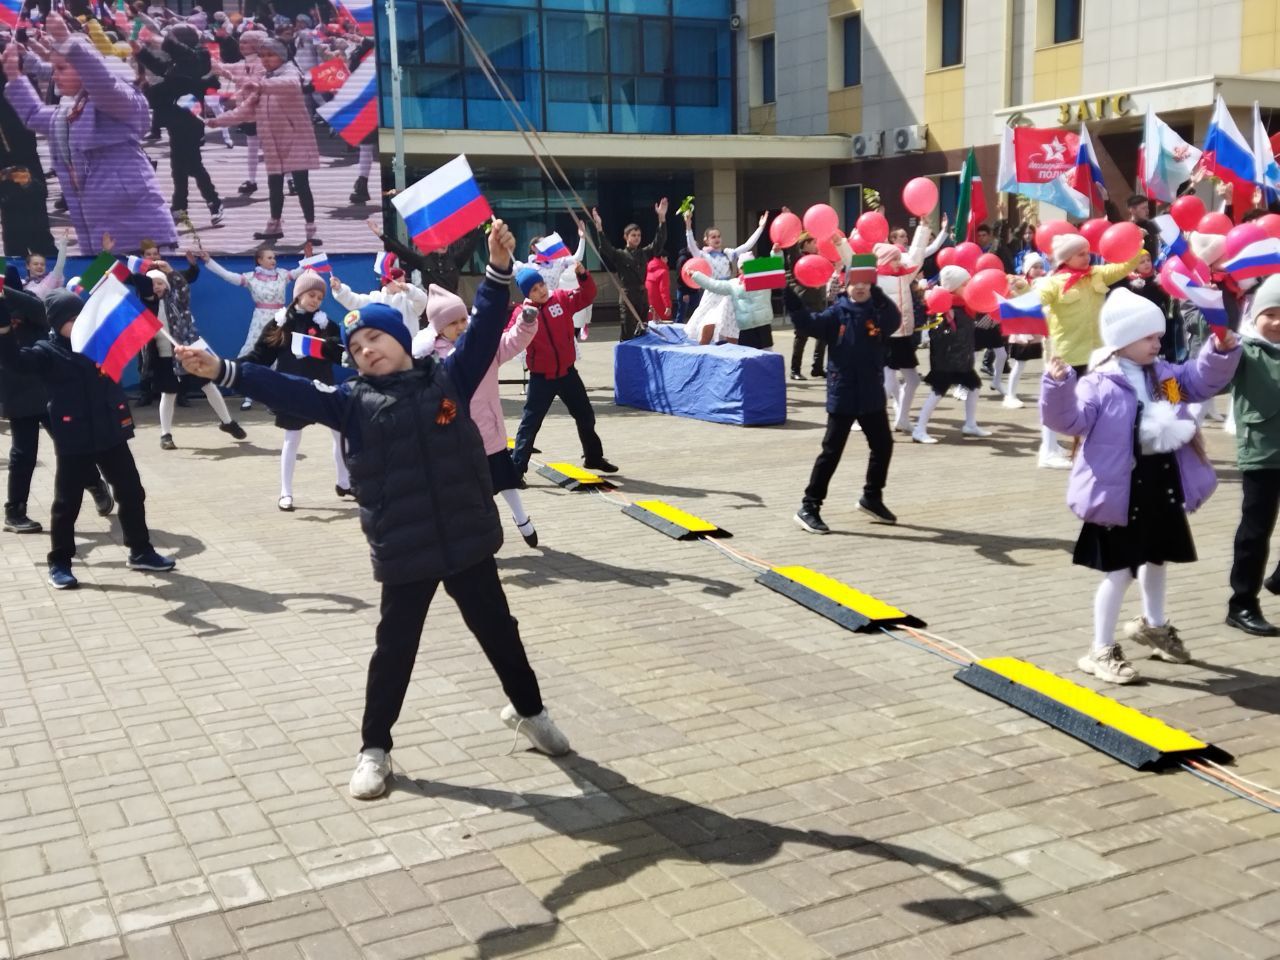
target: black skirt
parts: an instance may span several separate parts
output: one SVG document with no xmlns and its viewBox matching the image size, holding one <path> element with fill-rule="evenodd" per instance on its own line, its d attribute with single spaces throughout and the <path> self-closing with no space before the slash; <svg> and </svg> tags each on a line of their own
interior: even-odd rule
<svg viewBox="0 0 1280 960">
<path fill-rule="evenodd" d="M 1043 343 L 1038 341 L 1033 343 L 1009 343 L 1009 355 L 1012 360 L 1022 362 L 1043 359 Z"/>
<path fill-rule="evenodd" d="M 974 337 L 975 351 L 981 350 L 994 349 L 1007 345 L 1007 338 L 1002 336 L 1000 326 L 985 318 L 975 324 Z"/>
<path fill-rule="evenodd" d="M 942 396 L 954 387 L 959 386 L 971 391 L 979 390 L 981 386 L 981 380 L 978 374 L 973 368 L 963 371 L 932 370 L 922 378 L 935 394 Z"/>
<path fill-rule="evenodd" d="M 1108 526 L 1085 522 L 1074 548 L 1073 563 L 1106 573 L 1128 568 L 1136 576 L 1137 568 L 1146 563 L 1178 563 L 1195 562 L 1197 555 L 1185 511 L 1178 467 L 1173 454 L 1141 455 L 1132 474 L 1130 489 L 1129 522 L 1124 526 Z"/>
<path fill-rule="evenodd" d="M 773 341 L 771 325 L 764 324 L 759 326 L 740 331 L 738 341 L 739 345 L 761 350 L 767 350 L 773 346 Z"/>
<path fill-rule="evenodd" d="M 520 480 L 511 457 L 511 452 L 507 448 L 487 456 L 495 496 L 504 490 L 520 488 Z"/>
<path fill-rule="evenodd" d="M 886 360 L 886 366 L 894 370 L 915 369 L 918 365 L 915 344 L 910 336 L 888 337 L 888 348 Z"/>
</svg>

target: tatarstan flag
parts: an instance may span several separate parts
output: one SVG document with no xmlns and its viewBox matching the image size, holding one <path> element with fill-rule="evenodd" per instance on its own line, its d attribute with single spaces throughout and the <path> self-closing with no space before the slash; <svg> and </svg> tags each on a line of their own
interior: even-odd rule
<svg viewBox="0 0 1280 960">
<path fill-rule="evenodd" d="M 971 147 L 962 168 L 960 178 L 960 188 L 954 227 L 954 238 L 956 243 L 974 239 L 976 226 L 986 220 L 988 214 L 981 176 L 977 168 L 975 152 Z"/>
<path fill-rule="evenodd" d="M 781 289 L 785 287 L 786 279 L 782 256 L 760 257 L 743 262 L 741 268 L 743 286 L 748 291 L 771 289 Z"/>
</svg>

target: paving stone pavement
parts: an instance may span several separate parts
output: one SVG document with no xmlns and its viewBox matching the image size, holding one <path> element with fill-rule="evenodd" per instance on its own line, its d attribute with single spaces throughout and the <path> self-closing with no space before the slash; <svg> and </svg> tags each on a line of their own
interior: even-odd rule
<svg viewBox="0 0 1280 960">
<path fill-rule="evenodd" d="M 1280 818 L 1183 773 L 1140 774 L 953 680 L 948 662 L 887 638 L 849 633 L 753 582 L 755 574 L 702 543 L 674 542 L 622 515 L 615 503 L 533 478 L 526 497 L 543 546 L 528 550 L 513 529 L 497 561 L 548 703 L 578 752 L 559 761 L 519 749 L 496 715 L 503 695 L 447 597 L 435 601 L 397 736 L 394 792 L 365 804 L 347 797 L 378 597 L 352 506 L 335 500 L 327 435 L 306 432 L 293 515 L 275 510 L 279 435 L 263 410 L 245 416 L 250 442 L 230 442 L 200 404 L 179 412 L 174 453 L 159 451 L 154 408 L 139 409 L 138 457 L 157 546 L 180 557 L 169 577 L 126 571 L 117 524 L 82 514 L 79 592 L 56 594 L 43 582 L 44 537 L 0 539 L 0 958 L 380 958 L 412 957 L 699 958 L 1262 958 L 1280 956 Z M 588 342 L 581 363 L 622 495 L 661 498 L 729 528 L 735 547 L 778 564 L 803 563 L 904 607 L 981 655 L 1016 654 L 1079 681 L 1073 661 L 1088 644 L 1094 575 L 1068 562 L 1077 524 L 1063 505 L 1064 474 L 1034 468 L 1034 413 L 980 404 L 992 440 L 960 439 L 960 404 L 945 400 L 936 418 L 937 447 L 897 445 L 887 498 L 901 524 L 873 526 L 855 507 L 866 450 L 854 436 L 824 514 L 835 534 L 807 537 L 791 521 L 822 433 L 824 388 L 816 381 L 789 385 L 789 422 L 782 428 L 744 429 L 652 415 L 611 405 L 611 343 Z M 1275 645 L 1225 628 L 1226 573 L 1240 496 L 1229 440 L 1215 425 L 1207 433 L 1223 486 L 1193 521 L 1201 562 L 1171 572 L 1170 611 L 1197 659 L 1187 666 L 1142 662 L 1146 683 L 1106 692 L 1236 753 L 1241 774 L 1280 788 L 1280 658 Z M 538 439 L 548 457 L 577 461 L 573 424 L 558 411 Z M 52 454 L 45 445 L 31 512 L 48 517 Z M 503 387 L 513 430 L 520 388 Z"/>
</svg>

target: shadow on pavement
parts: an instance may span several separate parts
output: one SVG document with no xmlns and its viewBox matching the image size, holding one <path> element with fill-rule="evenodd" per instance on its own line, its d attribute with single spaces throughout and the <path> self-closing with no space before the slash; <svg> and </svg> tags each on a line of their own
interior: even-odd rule
<svg viewBox="0 0 1280 960">
<path fill-rule="evenodd" d="M 621 567 L 539 545 L 536 549 L 541 556 L 525 554 L 521 555 L 499 556 L 496 561 L 499 570 L 514 574 L 519 577 L 518 582 L 504 579 L 504 583 L 526 588 L 533 588 L 558 583 L 603 583 L 614 582 L 643 587 L 667 586 L 681 582 L 702 584 L 704 593 L 725 597 L 741 591 L 742 587 L 728 582 L 691 574 L 669 573 L 665 571 Z"/>
<path fill-rule="evenodd" d="M 1219 673 L 1223 676 L 1194 681 L 1173 680 L 1161 677 L 1154 677 L 1144 672 L 1142 677 L 1148 684 L 1173 687 L 1214 696 L 1226 696 L 1239 707 L 1261 714 L 1280 714 L 1280 678 L 1255 673 L 1239 668 L 1207 663 L 1199 660 L 1192 660 L 1188 665 Z"/>
<path fill-rule="evenodd" d="M 243 442 L 230 441 L 227 445 L 211 448 L 185 448 L 179 447 L 179 451 L 184 452 L 196 459 L 218 461 L 253 456 L 267 456 L 272 457 L 279 456 L 279 449 L 260 447 L 251 441 Z"/>
<path fill-rule="evenodd" d="M 487 933 L 476 943 L 480 957 L 493 958 L 527 950 L 554 938 L 559 920 L 554 915 L 588 893 L 621 884 L 648 867 L 662 862 L 676 862 L 746 866 L 770 862 L 788 842 L 831 850 L 857 850 L 860 854 L 946 873 L 984 889 L 971 898 L 961 896 L 905 903 L 904 910 L 956 925 L 987 915 L 1029 916 L 1026 910 L 1002 892 L 1001 880 L 926 852 L 887 842 L 771 824 L 756 819 L 725 814 L 712 808 L 650 791 L 590 759 L 573 755 L 553 760 L 585 794 L 579 798 L 461 786 L 393 776 L 392 788 L 426 797 L 454 800 L 531 817 L 555 832 L 590 844 L 613 848 L 598 859 L 565 875 L 541 902 L 553 917 L 547 922 Z"/>
<path fill-rule="evenodd" d="M 899 522 L 892 527 L 877 523 L 875 529 L 866 531 L 846 530 L 831 530 L 833 535 L 871 538 L 879 540 L 892 539 L 911 542 L 944 544 L 973 549 L 980 557 L 999 564 L 1011 566 L 1032 566 L 1014 559 L 1011 555 L 1014 551 L 1029 550 L 1072 552 L 1075 541 L 1048 537 L 1022 537 L 916 525 Z M 893 532 L 901 530 L 917 531 L 934 536 L 901 536 Z"/>
</svg>

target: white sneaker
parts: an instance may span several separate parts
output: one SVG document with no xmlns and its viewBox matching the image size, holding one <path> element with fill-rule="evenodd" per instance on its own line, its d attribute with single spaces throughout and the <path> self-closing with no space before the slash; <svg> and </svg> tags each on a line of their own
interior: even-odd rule
<svg viewBox="0 0 1280 960">
<path fill-rule="evenodd" d="M 1059 453 L 1052 453 L 1046 454 L 1042 452 L 1038 456 L 1038 467 L 1050 469 L 1070 469 L 1072 465 L 1071 459 Z"/>
<path fill-rule="evenodd" d="M 965 424 L 962 428 L 962 434 L 969 436 L 984 438 L 992 436 L 992 432 L 981 427 L 976 424 Z"/>
<path fill-rule="evenodd" d="M 349 793 L 353 798 L 367 800 L 378 798 L 386 792 L 391 771 L 390 758 L 388 752 L 380 749 L 370 748 L 361 751 L 357 758 L 357 764 L 349 783 Z"/>
<path fill-rule="evenodd" d="M 937 439 L 932 437 L 925 432 L 918 429 L 912 430 L 911 438 L 913 442 L 923 444 L 934 444 L 939 443 Z"/>
<path fill-rule="evenodd" d="M 1013 394 L 1006 394 L 1002 402 L 1002 406 L 1007 409 L 1021 409 L 1025 407 L 1025 403 Z"/>
<path fill-rule="evenodd" d="M 1092 651 L 1078 660 L 1078 668 L 1108 683 L 1127 684 L 1138 678 L 1138 673 L 1124 657 L 1119 643 L 1099 652 Z"/>
<path fill-rule="evenodd" d="M 571 747 L 567 738 L 556 726 L 545 709 L 534 717 L 524 717 L 519 715 L 514 706 L 509 703 L 500 712 L 500 719 L 510 728 L 519 733 L 523 733 L 537 750 L 551 756 L 561 756 L 571 752 Z"/>
<path fill-rule="evenodd" d="M 913 431 L 913 427 L 909 421 L 901 420 L 896 420 L 893 426 L 893 431 L 910 435 Z"/>
</svg>

